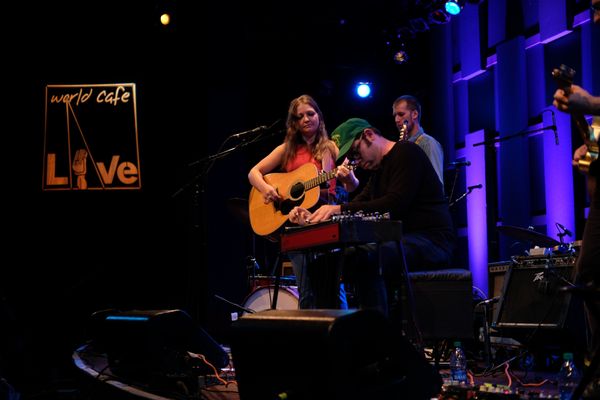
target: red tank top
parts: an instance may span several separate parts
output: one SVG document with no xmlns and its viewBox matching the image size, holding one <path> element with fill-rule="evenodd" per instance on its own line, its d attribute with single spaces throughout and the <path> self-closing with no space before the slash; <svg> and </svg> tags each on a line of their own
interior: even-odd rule
<svg viewBox="0 0 600 400">
<path fill-rule="evenodd" d="M 286 166 L 285 171 L 290 172 L 309 162 L 315 165 L 320 173 L 322 170 L 322 162 L 315 160 L 307 145 L 299 145 L 296 150 L 296 155 L 293 159 L 289 160 Z M 334 196 L 335 199 L 336 190 L 335 189 L 336 183 L 335 179 L 329 180 L 329 188 L 328 190 L 329 194 Z M 328 199 L 321 199 L 325 201 Z"/>
</svg>

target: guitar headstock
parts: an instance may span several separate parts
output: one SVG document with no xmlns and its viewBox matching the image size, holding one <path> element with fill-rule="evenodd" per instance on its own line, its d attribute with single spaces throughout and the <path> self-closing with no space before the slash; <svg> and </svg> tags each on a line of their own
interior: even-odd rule
<svg viewBox="0 0 600 400">
<path fill-rule="evenodd" d="M 562 64 L 557 68 L 552 69 L 552 75 L 560 89 L 563 89 L 567 95 L 569 91 L 574 79 L 576 72 L 574 69 L 563 64 Z"/>
</svg>

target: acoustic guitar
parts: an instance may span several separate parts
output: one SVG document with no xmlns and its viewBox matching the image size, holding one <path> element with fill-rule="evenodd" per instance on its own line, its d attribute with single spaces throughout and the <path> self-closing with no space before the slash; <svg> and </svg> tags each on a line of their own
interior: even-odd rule
<svg viewBox="0 0 600 400">
<path fill-rule="evenodd" d="M 583 114 L 572 114 L 572 117 L 575 122 L 584 143 L 587 147 L 587 152 L 585 156 L 578 161 L 578 167 L 580 171 L 587 174 L 592 163 L 598 159 L 600 149 L 598 144 L 597 137 L 600 136 L 600 118 L 594 118 L 593 125 L 589 125 Z M 571 87 L 575 74 L 575 70 L 563 64 L 558 68 L 553 68 L 552 75 L 556 81 L 560 89 L 564 91 L 567 96 L 571 93 Z"/>
<path fill-rule="evenodd" d="M 282 200 L 274 202 L 264 203 L 263 197 L 260 191 L 252 186 L 249 196 L 249 214 L 251 226 L 255 233 L 262 236 L 270 235 L 281 227 L 288 219 L 288 214 L 296 205 L 308 209 L 316 205 L 319 199 L 320 193 L 319 185 L 334 178 L 338 168 L 319 174 L 316 166 L 311 163 L 307 163 L 293 171 L 285 173 L 271 173 L 264 176 L 265 181 L 276 189 Z M 346 168 L 353 169 L 351 164 Z"/>
</svg>

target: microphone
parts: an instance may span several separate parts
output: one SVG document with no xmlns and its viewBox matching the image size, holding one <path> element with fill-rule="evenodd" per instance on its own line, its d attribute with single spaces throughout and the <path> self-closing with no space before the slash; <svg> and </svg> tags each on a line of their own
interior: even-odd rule
<svg viewBox="0 0 600 400">
<path fill-rule="evenodd" d="M 469 161 L 456 161 L 448 163 L 449 166 L 456 167 L 456 168 L 466 166 L 470 166 L 471 164 L 471 162 Z"/>
<path fill-rule="evenodd" d="M 564 232 L 567 236 L 572 237 L 572 232 L 570 231 L 561 224 L 560 223 L 556 223 L 556 226 Z"/>
<path fill-rule="evenodd" d="M 468 185 L 467 190 L 470 191 L 474 189 L 481 189 L 483 187 L 482 184 L 478 184 L 476 185 L 469 186 Z"/>
<path fill-rule="evenodd" d="M 551 128 L 553 129 L 555 138 L 555 144 L 558 145 L 559 145 L 559 137 L 558 135 L 556 121 L 555 117 L 555 113 L 553 110 L 549 110 L 551 111 L 552 121 L 553 124 Z"/>
<path fill-rule="evenodd" d="M 249 130 L 234 134 L 229 137 L 234 138 L 239 138 L 247 135 L 252 134 L 263 131 L 268 129 L 267 126 L 262 125 L 251 130 Z"/>
</svg>

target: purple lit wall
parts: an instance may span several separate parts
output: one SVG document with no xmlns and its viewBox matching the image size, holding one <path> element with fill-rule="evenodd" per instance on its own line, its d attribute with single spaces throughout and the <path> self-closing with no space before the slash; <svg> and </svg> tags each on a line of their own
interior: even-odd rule
<svg viewBox="0 0 600 400">
<path fill-rule="evenodd" d="M 487 268 L 488 262 L 488 250 L 486 190 L 486 173 L 485 146 L 480 146 L 476 147 L 472 144 L 484 141 L 484 131 L 477 131 L 466 136 L 465 141 L 464 157 L 471 162 L 471 166 L 466 169 L 466 183 L 467 187 L 473 186 L 481 184 L 482 188 L 473 190 L 467 197 L 467 211 L 469 246 L 469 253 L 470 267 L 473 278 L 473 284 L 482 290 L 487 294 L 488 284 Z"/>
<path fill-rule="evenodd" d="M 558 239 L 555 222 L 579 234 L 564 241 L 579 239 L 583 228 L 584 206 L 576 201 L 586 191 L 571 164 L 573 145 L 579 145 L 577 132 L 573 132 L 569 116 L 554 109 L 551 103 L 556 84 L 550 75 L 551 69 L 564 63 L 578 69 L 576 82 L 596 93 L 600 91 L 600 75 L 594 73 L 600 63 L 600 52 L 591 50 L 600 48 L 600 29 L 591 26 L 589 4 L 568 0 L 540 0 L 536 2 L 505 0 L 489 0 L 478 5 L 467 4 L 460 15 L 452 19 L 453 29 L 444 31 L 453 35 L 453 54 L 447 54 L 447 43 L 438 60 L 441 75 L 447 73 L 449 59 L 453 60 L 452 99 L 436 100 L 442 113 L 454 113 L 453 140 L 445 139 L 455 148 L 445 149 L 448 161 L 458 158 L 469 160 L 472 165 L 465 169 L 465 187 L 482 184 L 482 189 L 474 189 L 466 198 L 466 226 L 458 226 L 460 235 L 468 235 L 468 262 L 476 286 L 486 292 L 488 263 L 509 259 L 517 250 L 510 245 L 519 239 L 506 237 L 496 230 L 497 225 L 534 226 L 536 231 Z M 501 140 L 494 148 L 473 145 L 495 137 Z M 439 97 L 448 96 L 448 92 L 440 89 L 435 94 Z M 554 135 L 553 124 L 557 127 L 558 146 Z"/>
<path fill-rule="evenodd" d="M 545 133 L 543 142 L 544 150 L 544 172 L 546 207 L 546 234 L 559 240 L 554 223 L 560 223 L 570 230 L 575 232 L 575 211 L 573 181 L 573 169 L 571 165 L 570 120 L 569 116 L 563 113 L 556 113 L 557 132 L 559 144 L 557 146 L 553 132 Z M 551 116 L 546 112 L 545 126 L 552 126 Z"/>
</svg>

